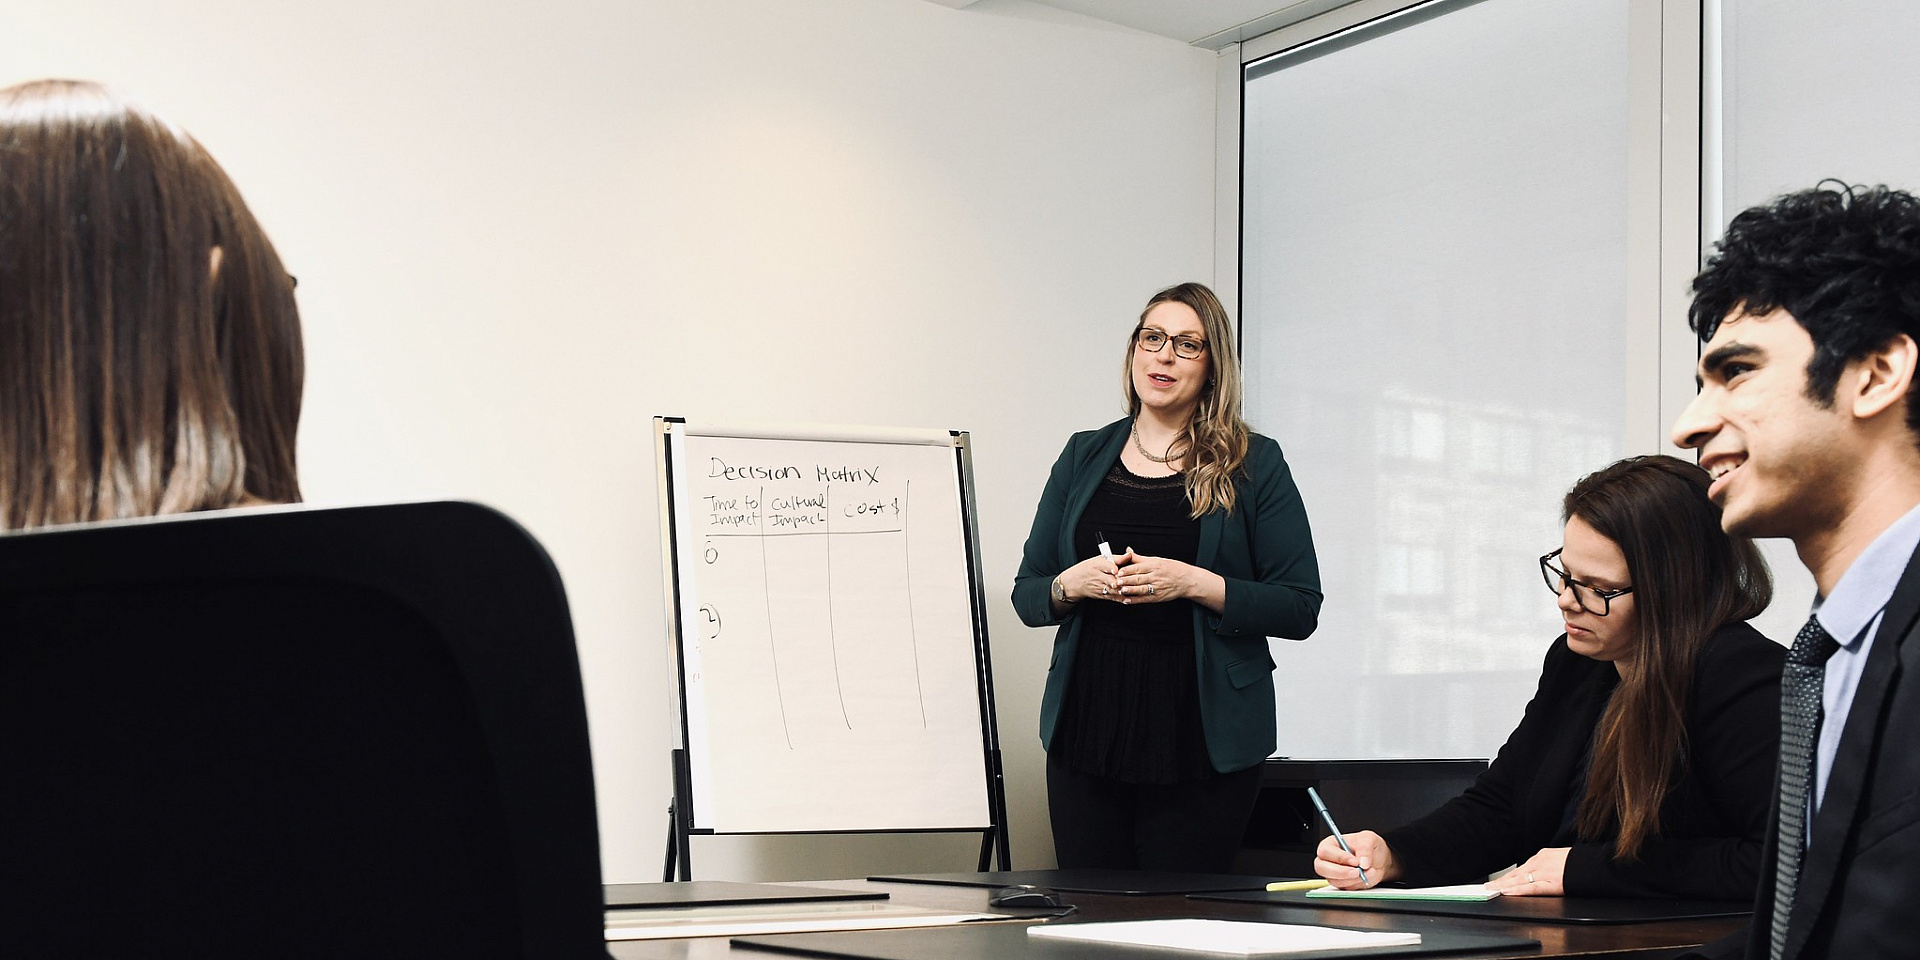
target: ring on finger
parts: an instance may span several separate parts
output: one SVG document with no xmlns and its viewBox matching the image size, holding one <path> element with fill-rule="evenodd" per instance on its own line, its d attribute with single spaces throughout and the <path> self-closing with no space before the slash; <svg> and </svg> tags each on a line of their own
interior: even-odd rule
<svg viewBox="0 0 1920 960">
<path fill-rule="evenodd" d="M 1148 595 L 1156 595 L 1156 584 L 1149 583 L 1146 591 Z"/>
<path fill-rule="evenodd" d="M 1532 883 L 1538 882 L 1535 879 L 1535 874 L 1530 871 L 1527 875 L 1527 882 Z"/>
</svg>

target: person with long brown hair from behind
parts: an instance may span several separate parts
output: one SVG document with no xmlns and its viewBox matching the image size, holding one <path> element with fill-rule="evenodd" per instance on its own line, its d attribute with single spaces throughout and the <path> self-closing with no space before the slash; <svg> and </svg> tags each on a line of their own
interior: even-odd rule
<svg viewBox="0 0 1920 960">
<path fill-rule="evenodd" d="M 1763 611 L 1771 599 L 1771 576 L 1752 541 L 1723 533 L 1706 470 L 1671 456 L 1624 459 L 1580 480 L 1564 498 L 1564 545 L 1541 558 L 1540 572 L 1555 595 L 1567 631 L 1547 651 L 1538 688 L 1519 725 L 1488 768 L 1466 792 L 1422 819 L 1392 831 L 1345 834 L 1351 855 L 1330 836 L 1318 846 L 1315 870 L 1338 888 L 1353 889 L 1392 881 L 1417 886 L 1472 882 L 1517 862 L 1517 867 L 1487 885 L 1507 895 L 1633 897 L 1749 900 L 1757 886 L 1779 735 L 1779 684 L 1786 652 L 1744 622 Z"/>
<path fill-rule="evenodd" d="M 45 80 L 0 89 L 0 530 L 300 500 L 294 452 L 303 374 L 301 335 L 291 278 L 237 190 L 208 152 L 182 130 L 93 82 Z"/>
<path fill-rule="evenodd" d="M 1278 444 L 1249 430 L 1240 415 L 1240 372 L 1232 325 L 1216 296 L 1202 284 L 1184 283 L 1155 294 L 1125 340 L 1122 380 L 1128 417 L 1070 438 L 1044 488 L 1013 590 L 1014 605 L 1028 626 L 1058 625 L 1041 711 L 1041 738 L 1047 749 L 1048 800 L 1059 866 L 1225 872 L 1231 868 L 1258 790 L 1260 765 L 1276 746 L 1275 695 L 1267 637 L 1304 639 L 1315 629 L 1322 597 L 1306 512 Z"/>
</svg>

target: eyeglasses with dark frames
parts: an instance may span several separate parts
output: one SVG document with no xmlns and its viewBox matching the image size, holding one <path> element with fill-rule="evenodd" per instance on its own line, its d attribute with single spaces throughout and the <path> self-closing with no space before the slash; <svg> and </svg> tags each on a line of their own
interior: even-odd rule
<svg viewBox="0 0 1920 960">
<path fill-rule="evenodd" d="M 1176 356 L 1185 359 L 1198 359 L 1206 350 L 1206 342 L 1200 339 L 1183 336 L 1170 336 L 1163 331 L 1149 327 L 1143 327 L 1136 332 L 1134 340 L 1137 348 L 1147 353 L 1160 353 L 1170 341 Z"/>
<path fill-rule="evenodd" d="M 1570 586 L 1580 608 L 1597 616 L 1606 617 L 1610 612 L 1610 603 L 1612 599 L 1632 593 L 1632 586 L 1610 590 L 1573 578 L 1563 569 L 1554 565 L 1552 561 L 1561 555 L 1563 549 L 1557 549 L 1539 559 L 1545 583 L 1557 597 Z"/>
</svg>

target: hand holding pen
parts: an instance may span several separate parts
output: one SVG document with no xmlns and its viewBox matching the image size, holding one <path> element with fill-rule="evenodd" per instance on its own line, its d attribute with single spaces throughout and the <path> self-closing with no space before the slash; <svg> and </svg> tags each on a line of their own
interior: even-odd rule
<svg viewBox="0 0 1920 960">
<path fill-rule="evenodd" d="M 1363 889 L 1392 880 L 1397 873 L 1390 848 L 1380 836 L 1372 831 L 1361 831 L 1351 834 L 1342 834 L 1316 790 L 1308 787 L 1309 798 L 1333 834 L 1321 841 L 1316 851 L 1315 873 L 1327 879 L 1330 885 L 1339 889 Z"/>
<path fill-rule="evenodd" d="M 1122 599 L 1118 565 L 1109 543 L 1103 534 L 1099 534 L 1099 556 L 1090 557 L 1068 568 L 1055 577 L 1053 590 L 1056 610 L 1063 604 L 1070 605 L 1085 599 L 1103 599 L 1116 602 Z"/>
</svg>

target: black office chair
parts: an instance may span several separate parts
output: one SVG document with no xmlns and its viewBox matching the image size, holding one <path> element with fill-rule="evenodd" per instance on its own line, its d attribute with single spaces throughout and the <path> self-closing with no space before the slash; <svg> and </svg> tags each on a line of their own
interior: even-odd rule
<svg viewBox="0 0 1920 960">
<path fill-rule="evenodd" d="M 259 958 L 605 958 L 593 777 L 579 672 L 565 594 L 546 552 L 511 519 L 470 503 L 430 503 L 333 509 L 282 508 L 0 534 L 0 956 Z"/>
</svg>

